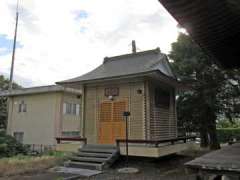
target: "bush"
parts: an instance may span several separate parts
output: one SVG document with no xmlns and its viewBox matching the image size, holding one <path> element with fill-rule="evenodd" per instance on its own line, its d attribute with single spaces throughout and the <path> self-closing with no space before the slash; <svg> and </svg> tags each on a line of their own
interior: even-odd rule
<svg viewBox="0 0 240 180">
<path fill-rule="evenodd" d="M 15 138 L 11 136 L 6 134 L 4 131 L 0 131 L 0 158 L 5 157 L 9 157 L 20 154 L 27 154 L 28 150 L 28 148 L 20 143 L 16 141 L 16 139 Z"/>
<path fill-rule="evenodd" d="M 219 128 L 218 130 L 217 128 L 218 139 L 220 143 L 224 143 L 228 142 L 234 138 L 237 138 L 235 139 L 240 140 L 240 128 Z"/>
</svg>

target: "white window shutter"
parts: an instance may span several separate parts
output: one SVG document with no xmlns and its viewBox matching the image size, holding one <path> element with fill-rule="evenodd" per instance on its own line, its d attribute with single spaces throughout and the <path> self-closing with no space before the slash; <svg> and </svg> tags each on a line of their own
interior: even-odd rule
<svg viewBox="0 0 240 180">
<path fill-rule="evenodd" d="M 67 107 L 66 103 L 63 103 L 63 114 L 66 114 L 66 107 L 67 109 L 66 105 Z"/>
</svg>

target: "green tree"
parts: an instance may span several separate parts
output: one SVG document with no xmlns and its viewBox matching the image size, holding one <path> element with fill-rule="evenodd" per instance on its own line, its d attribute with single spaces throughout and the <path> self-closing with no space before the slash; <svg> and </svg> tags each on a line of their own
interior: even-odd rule
<svg viewBox="0 0 240 180">
<path fill-rule="evenodd" d="M 177 102 L 177 107 L 179 120 L 179 124 L 183 126 L 190 131 L 196 131 L 200 132 L 201 144 L 202 147 L 206 147 L 210 146 L 211 149 L 216 149 L 220 148 L 217 138 L 216 129 L 216 120 L 219 115 L 223 115 L 230 119 L 238 115 L 237 107 L 239 102 L 239 72 L 234 70 L 229 71 L 221 69 L 207 55 L 203 53 L 200 47 L 192 41 L 188 35 L 180 33 L 176 43 L 172 43 L 172 50 L 169 55 L 169 56 L 173 61 L 172 65 L 174 70 L 181 81 L 183 81 L 189 84 L 189 90 L 180 93 Z"/>
<path fill-rule="evenodd" d="M 7 123 L 7 97 L 0 97 L 0 129 L 6 129 Z M 9 80 L 7 79 L 2 75 L 0 75 L 0 91 L 3 91 L 8 90 Z M 13 83 L 13 89 L 21 88 L 22 87 L 15 83 Z"/>
</svg>

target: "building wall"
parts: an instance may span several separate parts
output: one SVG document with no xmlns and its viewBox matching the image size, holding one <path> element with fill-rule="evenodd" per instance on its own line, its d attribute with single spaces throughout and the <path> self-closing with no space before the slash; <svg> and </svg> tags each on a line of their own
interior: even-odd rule
<svg viewBox="0 0 240 180">
<path fill-rule="evenodd" d="M 144 81 L 139 82 L 125 82 L 119 83 L 115 82 L 107 84 L 100 84 L 93 86 L 89 86 L 85 87 L 85 120 L 84 124 L 85 131 L 85 135 L 87 138 L 89 143 L 97 143 L 98 139 L 98 133 L 99 111 L 99 107 L 101 102 L 105 101 L 109 101 L 108 97 L 105 96 L 104 91 L 106 87 L 119 87 L 119 96 L 114 97 L 114 101 L 123 100 L 127 100 L 128 104 L 128 108 L 131 114 L 129 121 L 129 137 L 133 139 L 145 139 L 144 126 L 145 122 L 144 99 Z M 142 94 L 138 94 L 137 92 L 138 88 L 142 90 Z"/>
<path fill-rule="evenodd" d="M 63 108 L 61 108 L 62 120 L 62 127 L 61 125 L 62 132 L 74 132 L 78 131 L 80 135 L 80 131 L 81 127 L 80 128 L 81 114 L 82 109 L 81 102 L 81 98 L 77 95 L 75 94 L 63 93 L 63 97 L 62 104 L 64 103 L 68 103 L 79 104 L 80 106 L 80 111 L 78 115 L 68 114 L 64 114 L 63 112 Z"/>
<path fill-rule="evenodd" d="M 148 111 L 149 112 L 148 116 L 147 135 L 148 139 L 154 139 L 159 140 L 164 139 L 175 138 L 177 135 L 177 125 L 175 103 L 175 93 L 173 88 L 171 88 L 167 87 L 162 84 L 158 83 L 148 82 L 148 95 L 147 99 Z M 170 92 L 170 101 L 169 108 L 157 107 L 156 108 L 155 101 L 155 97 L 154 99 L 155 93 L 155 88 L 160 88 L 162 89 Z"/>
<path fill-rule="evenodd" d="M 61 93 L 45 93 L 43 94 L 39 94 L 10 97 L 9 111 L 8 128 L 8 133 L 12 135 L 16 132 L 24 132 L 23 141 L 24 144 L 37 144 L 50 145 L 55 144 L 55 137 L 58 133 L 57 127 L 59 123 L 60 118 L 59 113 L 60 115 L 60 101 Z M 27 106 L 27 112 L 18 112 L 19 104 L 22 100 Z"/>
<path fill-rule="evenodd" d="M 7 132 L 12 135 L 16 132 L 24 132 L 23 143 L 26 144 L 36 144 L 51 145 L 56 144 L 55 137 L 59 137 L 63 135 L 63 132 L 80 132 L 80 125 L 81 109 L 80 105 L 80 111 L 78 116 L 75 115 L 63 114 L 63 103 L 66 102 L 70 103 L 81 104 L 81 98 L 77 98 L 77 95 L 75 94 L 60 92 L 52 92 L 50 93 L 46 93 L 29 95 L 25 95 L 10 97 L 9 102 L 9 114 Z M 27 106 L 27 112 L 18 112 L 19 104 L 22 100 Z"/>
</svg>

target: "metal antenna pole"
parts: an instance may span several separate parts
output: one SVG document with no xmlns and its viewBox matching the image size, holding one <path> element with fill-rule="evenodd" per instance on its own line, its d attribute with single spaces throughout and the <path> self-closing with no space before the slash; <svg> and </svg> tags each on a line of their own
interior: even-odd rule
<svg viewBox="0 0 240 180">
<path fill-rule="evenodd" d="M 14 39 L 13 46 L 12 57 L 11 68 L 10 77 L 9 86 L 9 90 L 12 90 L 13 82 L 13 75 L 14 67 L 15 55 L 16 43 L 17 35 L 18 19 L 19 14 L 18 10 L 19 4 L 19 0 L 17 0 L 16 15 L 16 21 L 15 26 Z"/>
</svg>

